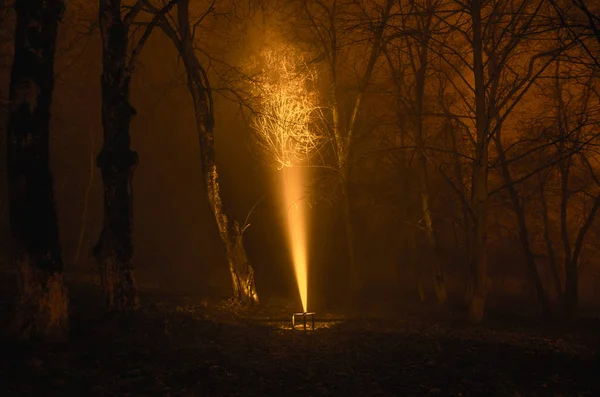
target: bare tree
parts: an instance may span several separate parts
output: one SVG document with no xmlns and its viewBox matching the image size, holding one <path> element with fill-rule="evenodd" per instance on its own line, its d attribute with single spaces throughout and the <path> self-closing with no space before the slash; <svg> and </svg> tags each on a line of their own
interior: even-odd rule
<svg viewBox="0 0 600 397">
<path fill-rule="evenodd" d="M 324 138 L 321 126 L 323 118 L 318 96 L 314 88 L 317 76 L 315 66 L 307 64 L 302 54 L 290 44 L 277 40 L 272 40 L 262 52 L 260 58 L 260 63 L 264 65 L 258 75 L 252 82 L 252 90 L 259 102 L 251 119 L 251 123 L 258 143 L 276 165 L 278 170 L 296 165 L 305 165 L 323 144 Z"/>
<path fill-rule="evenodd" d="M 162 9 L 157 11 L 157 15 L 145 28 L 137 38 L 130 31 L 133 23 L 147 1 L 137 0 L 133 6 L 128 9 L 124 8 L 121 0 L 100 0 L 99 15 L 99 22 L 102 39 L 102 55 L 103 71 L 101 79 L 102 96 L 103 147 L 97 159 L 97 165 L 101 170 L 104 189 L 104 219 L 100 238 L 94 249 L 94 255 L 99 263 L 103 289 L 108 309 L 120 312 L 125 312 L 138 309 L 139 303 L 134 274 L 132 236 L 131 238 L 132 205 L 131 189 L 134 170 L 138 163 L 138 156 L 130 147 L 130 122 L 136 111 L 130 104 L 130 82 L 139 55 L 157 22 L 160 15 L 164 15 L 176 4 L 178 0 L 169 1 Z"/>
<path fill-rule="evenodd" d="M 354 288 L 360 288 L 359 271 L 355 260 L 350 197 L 348 192 L 351 163 L 351 156 L 359 115 L 363 107 L 366 93 L 382 51 L 386 30 L 392 16 L 392 8 L 395 2 L 391 0 L 376 1 L 367 4 L 357 1 L 346 2 L 337 0 L 325 1 L 315 1 L 299 0 L 302 11 L 302 18 L 308 22 L 312 43 L 317 43 L 315 51 L 324 62 L 329 76 L 328 104 L 331 114 L 330 140 L 335 158 L 335 165 L 340 183 L 345 232 L 347 244 L 350 275 Z M 340 70 L 345 59 L 343 46 L 353 43 L 368 42 L 366 62 L 363 70 L 359 73 L 354 93 L 342 92 L 342 81 Z M 352 95 L 350 109 L 344 113 L 342 97 Z M 366 32 L 367 37 L 363 39 L 355 39 Z M 354 39 L 346 37 L 351 31 Z"/>
<path fill-rule="evenodd" d="M 473 146 L 474 158 L 472 169 L 470 205 L 473 217 L 473 237 L 472 294 L 469 307 L 470 319 L 475 322 L 481 321 L 484 313 L 488 275 L 487 266 L 487 222 L 489 191 L 488 187 L 489 147 L 500 133 L 505 122 L 517 105 L 562 49 L 561 45 L 552 45 L 541 50 L 532 50 L 531 45 L 540 45 L 544 30 L 540 25 L 544 2 L 537 0 L 506 0 L 489 3 L 479 0 L 473 1 L 468 4 L 455 0 L 442 15 L 446 15 L 445 20 L 467 44 L 472 55 L 467 56 L 450 41 L 440 42 L 443 49 L 443 58 L 452 69 L 459 65 L 467 67 L 472 78 L 467 79 L 461 74 L 452 84 L 463 100 L 453 111 L 469 115 L 473 121 L 473 127 L 466 122 L 465 127 L 475 130 L 469 138 Z"/>
<path fill-rule="evenodd" d="M 54 60 L 58 27 L 65 10 L 65 3 L 61 0 L 18 0 L 14 3 L 17 19 L 15 38 L 15 48 L 10 87 L 10 102 L 7 132 L 7 162 L 10 211 L 10 227 L 15 261 L 19 277 L 19 295 L 13 327 L 18 336 L 26 338 L 65 339 L 68 335 L 68 298 L 63 276 L 63 266 L 49 157 L 50 123 L 50 111 L 54 86 Z"/>
<path fill-rule="evenodd" d="M 581 11 L 582 11 L 586 18 L 589 24 L 589 29 L 599 44 L 600 44 L 600 7 L 597 3 L 595 6 L 595 9 L 592 3 L 589 7 L 587 2 L 584 0 L 571 0 L 571 3 Z"/>
<path fill-rule="evenodd" d="M 539 115 L 528 115 L 520 120 L 525 130 L 517 129 L 518 137 L 503 142 L 496 137 L 495 142 L 499 156 L 491 167 L 499 166 L 504 185 L 491 189 L 490 195 L 507 191 L 511 209 L 515 212 L 522 247 L 529 258 L 528 269 L 537 273 L 533 243 L 535 232 L 533 225 L 535 219 L 526 213 L 532 214 L 533 200 L 529 200 L 533 186 L 528 181 L 537 176 L 536 190 L 540 201 L 541 233 L 557 297 L 565 305 L 569 301 L 567 314 L 574 315 L 576 307 L 578 262 L 579 256 L 583 248 L 584 238 L 595 216 L 594 206 L 596 165 L 591 154 L 594 150 L 598 134 L 593 128 L 598 122 L 598 113 L 595 71 L 587 69 L 588 65 L 569 62 L 570 56 L 563 55 L 567 61 L 555 60 L 556 70 L 553 77 L 549 76 L 537 85 L 543 98 L 551 98 L 551 103 L 543 104 Z M 554 227 L 549 206 L 559 208 L 557 222 L 560 226 Z M 563 287 L 562 268 L 565 272 L 564 278 L 570 280 L 570 299 L 566 294 L 567 286 Z M 540 300 L 540 291 L 543 287 L 539 274 L 537 280 L 533 279 Z M 526 235 L 528 247 L 522 241 Z M 562 256 L 563 262 L 562 266 L 558 263 Z M 555 248 L 562 245 L 562 250 Z M 586 220 L 590 216 L 589 225 Z"/>
<path fill-rule="evenodd" d="M 514 183 L 515 179 L 511 170 L 514 165 L 518 166 L 519 160 L 524 161 L 541 153 L 546 153 L 556 144 L 559 150 L 553 165 L 551 161 L 549 168 L 558 165 L 561 175 L 563 175 L 560 189 L 563 193 L 563 199 L 560 207 L 562 223 L 565 260 L 570 263 L 571 251 L 566 224 L 569 189 L 569 171 L 573 158 L 584 154 L 587 146 L 592 143 L 589 139 L 590 135 L 583 135 L 587 118 L 591 116 L 589 107 L 590 88 L 583 90 L 582 109 L 578 110 L 578 122 L 568 126 L 564 126 L 566 107 L 563 100 L 563 90 L 560 75 L 560 61 L 557 59 L 554 80 L 557 84 L 552 91 L 551 97 L 556 98 L 556 127 L 545 127 L 541 129 L 542 136 L 535 139 L 539 145 L 527 149 L 522 153 L 515 149 L 521 146 L 519 140 L 513 140 L 508 147 L 513 152 L 518 152 L 511 158 L 507 156 L 505 147 L 509 144 L 502 141 L 500 131 L 495 135 L 495 145 L 498 155 L 498 161 L 500 172 L 504 179 L 505 188 L 509 195 L 512 208 L 516 215 L 519 232 L 519 238 L 531 279 L 534 284 L 543 312 L 546 316 L 550 315 L 549 303 L 537 268 L 533 250 L 530 239 L 532 233 L 527 221 L 524 196 L 523 192 L 519 192 L 519 184 Z M 539 175 L 540 196 L 542 207 L 542 217 L 548 258 L 555 283 L 555 287 L 559 298 L 564 299 L 564 293 L 559 280 L 556 265 L 556 259 L 550 236 L 547 206 L 547 194 L 543 189 L 549 186 L 551 171 L 545 170 L 543 166 L 536 170 L 544 175 Z M 573 71 L 576 76 L 588 74 L 588 70 Z M 595 76 L 584 83 L 593 88 Z M 569 98 L 574 99 L 573 90 L 568 90 Z M 566 130 L 573 125 L 577 125 L 573 131 Z M 531 142 L 531 137 L 525 137 L 524 142 Z M 560 132 L 557 134 L 551 134 L 555 130 Z M 568 120 L 576 119 L 571 115 Z M 582 141 L 587 141 L 582 146 Z M 577 83 L 576 79 L 571 83 Z M 580 85 L 574 84 L 575 88 Z"/>
<path fill-rule="evenodd" d="M 585 0 L 548 0 L 552 6 L 561 22 L 560 27 L 568 31 L 572 39 L 576 40 L 591 59 L 596 66 L 600 66 L 600 5 L 591 3 Z M 596 49 L 590 48 L 590 39 L 595 40 L 597 44 Z"/>
<path fill-rule="evenodd" d="M 439 244 L 435 233 L 431 208 L 431 199 L 426 142 L 427 136 L 425 122 L 425 106 L 428 74 L 430 73 L 430 47 L 432 35 L 441 33 L 439 29 L 447 30 L 434 15 L 441 5 L 442 0 L 414 1 L 407 1 L 406 7 L 400 10 L 400 24 L 394 24 L 391 36 L 384 47 L 384 52 L 393 76 L 393 81 L 400 96 L 400 106 L 398 110 L 408 115 L 408 119 L 412 125 L 413 139 L 416 150 L 419 192 L 422 215 L 422 222 L 429 246 L 433 253 L 432 258 L 432 267 L 433 283 L 439 304 L 445 304 L 447 297 L 443 267 Z M 387 49 L 392 46 L 397 48 L 396 54 L 401 58 L 407 58 L 404 62 L 408 66 L 402 70 L 397 66 L 399 61 L 395 63 Z"/>
<path fill-rule="evenodd" d="M 542 221 L 544 243 L 552 276 L 557 297 L 560 302 L 564 302 L 564 290 L 559 271 L 557 259 L 551 232 L 551 224 L 549 216 L 547 196 L 546 190 L 549 184 L 548 182 L 550 172 L 542 173 L 541 171 L 538 175 L 538 182 L 540 202 L 541 206 L 540 210 Z"/>
<path fill-rule="evenodd" d="M 154 16 L 157 20 L 158 24 L 177 50 L 183 62 L 187 75 L 187 85 L 193 101 L 196 125 L 200 146 L 200 152 L 203 174 L 203 181 L 211 210 L 215 218 L 221 239 L 225 245 L 228 263 L 233 285 L 233 301 L 245 305 L 259 302 L 254 280 L 254 272 L 251 266 L 244 247 L 243 238 L 244 229 L 237 220 L 232 219 L 221 198 L 219 176 L 215 159 L 214 136 L 214 117 L 211 85 L 205 68 L 200 61 L 196 53 L 194 33 L 208 15 L 214 12 L 216 1 L 212 1 L 199 17 L 194 18 L 190 12 L 190 0 L 180 0 L 173 15 L 165 16 L 159 9 L 149 3 L 144 4 L 144 9 Z"/>
<path fill-rule="evenodd" d="M 494 137 L 495 148 L 497 152 L 501 175 L 504 179 L 509 195 L 511 206 L 516 216 L 519 239 L 529 274 L 537 293 L 538 300 L 541 306 L 542 313 L 546 318 L 551 315 L 548 298 L 538 271 L 535 258 L 530 239 L 530 229 L 528 225 L 524 200 L 520 196 L 518 189 L 514 181 L 513 175 L 509 165 L 511 160 L 507 158 L 503 142 L 502 142 L 500 131 Z"/>
<path fill-rule="evenodd" d="M 600 193 L 591 194 L 592 206 L 587 211 L 583 208 L 584 214 L 574 234 L 570 225 L 570 203 L 578 191 L 583 189 L 573 186 L 573 180 L 581 179 L 575 175 L 579 159 L 581 166 L 588 171 L 589 176 L 596 185 L 597 190 L 600 186 L 600 181 L 597 168 L 593 156 L 585 150 L 573 150 L 573 146 L 577 147 L 583 141 L 588 141 L 596 136 L 589 129 L 598 122 L 590 123 L 590 119 L 594 113 L 598 113 L 597 102 L 592 100 L 596 77 L 594 73 L 580 90 L 578 105 L 581 107 L 573 110 L 573 92 L 564 86 L 564 81 L 560 75 L 558 64 L 555 79 L 555 105 L 557 139 L 558 163 L 558 173 L 560 177 L 560 233 L 562 242 L 565 274 L 564 283 L 564 307 L 567 317 L 573 317 L 577 314 L 578 298 L 579 268 L 581 255 L 586 234 L 593 222 L 600 205 Z M 564 98 L 569 97 L 569 104 Z"/>
</svg>

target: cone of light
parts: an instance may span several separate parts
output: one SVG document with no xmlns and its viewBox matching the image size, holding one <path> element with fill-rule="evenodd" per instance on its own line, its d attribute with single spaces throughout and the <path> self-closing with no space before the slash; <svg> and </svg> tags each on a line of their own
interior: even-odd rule
<svg viewBox="0 0 600 397">
<path fill-rule="evenodd" d="M 304 211 L 304 206 L 302 202 L 303 194 L 303 168 L 295 167 L 286 167 L 282 169 L 283 181 L 283 192 L 285 216 L 287 227 L 288 240 L 296 279 L 304 312 L 307 312 L 308 286 L 308 277 L 306 243 L 306 215 Z"/>
<path fill-rule="evenodd" d="M 318 95 L 312 84 L 317 80 L 317 70 L 305 62 L 303 56 L 293 45 L 277 40 L 272 40 L 261 53 L 262 62 L 265 66 L 253 86 L 253 91 L 260 100 L 259 110 L 252 119 L 252 125 L 256 135 L 257 141 L 273 160 L 282 175 L 281 194 L 287 238 L 295 275 L 304 312 L 307 312 L 308 285 L 306 215 L 303 202 L 306 168 L 297 166 L 306 163 L 324 142 L 324 137 L 320 128 L 323 117 L 318 101 Z"/>
</svg>

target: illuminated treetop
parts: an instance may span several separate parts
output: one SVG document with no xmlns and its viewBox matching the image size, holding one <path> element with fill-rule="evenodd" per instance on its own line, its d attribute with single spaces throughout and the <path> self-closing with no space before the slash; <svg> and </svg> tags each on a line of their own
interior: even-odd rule
<svg viewBox="0 0 600 397">
<path fill-rule="evenodd" d="M 322 109 L 319 105 L 319 98 L 314 86 L 318 75 L 315 67 L 308 64 L 302 54 L 291 45 L 278 41 L 272 41 L 260 54 L 261 73 L 253 83 L 253 92 L 259 99 L 259 106 L 251 121 L 259 143 L 274 159 L 279 169 L 305 162 L 316 152 L 323 142 L 322 124 L 323 118 Z"/>
</svg>

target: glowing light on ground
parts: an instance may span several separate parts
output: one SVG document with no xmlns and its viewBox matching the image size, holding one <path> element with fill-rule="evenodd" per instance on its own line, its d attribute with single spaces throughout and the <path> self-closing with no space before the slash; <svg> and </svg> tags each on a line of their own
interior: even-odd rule
<svg viewBox="0 0 600 397">
<path fill-rule="evenodd" d="M 306 234 L 307 229 L 306 224 L 306 216 L 302 199 L 304 195 L 303 188 L 304 184 L 303 169 L 296 167 L 286 167 L 281 171 L 283 178 L 283 190 L 285 217 L 287 225 L 288 241 L 291 252 L 295 275 L 304 312 L 307 312 L 308 304 L 308 272 Z"/>
</svg>

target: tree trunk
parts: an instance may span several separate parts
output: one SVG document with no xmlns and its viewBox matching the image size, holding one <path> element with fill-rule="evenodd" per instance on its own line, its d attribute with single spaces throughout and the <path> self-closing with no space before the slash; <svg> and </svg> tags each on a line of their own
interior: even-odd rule
<svg viewBox="0 0 600 397">
<path fill-rule="evenodd" d="M 441 306 L 447 302 L 447 293 L 444 278 L 444 274 L 439 242 L 435 235 L 431 213 L 430 198 L 430 192 L 427 168 L 427 159 L 425 149 L 425 135 L 423 123 L 423 114 L 425 95 L 425 86 L 427 74 L 429 37 L 429 20 L 424 26 L 423 36 L 424 40 L 419 49 L 419 67 L 415 71 L 416 84 L 415 85 L 416 113 L 413 118 L 413 122 L 415 129 L 415 143 L 417 147 L 417 155 L 419 190 L 424 227 L 429 247 L 433 253 L 432 258 L 432 268 L 433 284 L 438 302 Z"/>
<path fill-rule="evenodd" d="M 426 163 L 425 156 L 421 154 L 419 157 L 419 165 L 420 193 L 422 213 L 428 245 L 428 248 L 432 250 L 431 260 L 433 284 L 437 299 L 441 306 L 447 302 L 447 292 L 444 278 L 444 274 L 439 242 L 435 235 L 429 203 L 428 185 L 426 173 Z"/>
<path fill-rule="evenodd" d="M 336 88 L 337 84 L 337 44 L 335 22 L 335 11 L 331 12 L 330 28 L 331 36 L 331 48 L 330 69 L 332 82 L 331 93 L 332 93 L 334 129 L 333 133 L 337 165 L 342 185 L 343 211 L 348 252 L 349 268 L 353 288 L 356 292 L 361 288 L 360 273 L 355 257 L 355 248 L 352 228 L 351 205 L 348 189 L 350 169 L 351 151 L 355 133 L 357 119 L 362 107 L 367 88 L 380 55 L 385 31 L 394 1 L 387 0 L 380 15 L 379 24 L 374 26 L 373 42 L 364 74 L 358 84 L 358 91 L 354 100 L 351 112 L 344 129 L 340 128 L 340 114 Z"/>
<path fill-rule="evenodd" d="M 574 318 L 577 308 L 577 294 L 578 276 L 577 261 L 573 259 L 573 254 L 568 227 L 568 203 L 570 196 L 569 179 L 571 159 L 566 157 L 565 153 L 566 149 L 565 144 L 566 137 L 561 137 L 559 144 L 559 151 L 560 157 L 559 167 L 561 178 L 561 194 L 560 217 L 560 225 L 564 254 L 565 282 L 564 296 L 565 298 L 564 303 L 565 317 L 570 318 Z M 562 103 L 562 97 L 560 101 L 561 106 L 559 112 L 563 110 Z M 559 122 L 562 127 L 562 123 L 559 115 Z"/>
<path fill-rule="evenodd" d="M 565 291 L 565 301 L 568 314 L 571 318 L 575 318 L 577 316 L 578 304 L 578 292 L 579 270 L 579 266 L 581 259 L 581 255 L 586 235 L 593 223 L 597 213 L 600 208 L 600 194 L 594 199 L 594 203 L 587 216 L 577 235 L 570 263 L 566 264 Z"/>
<path fill-rule="evenodd" d="M 205 73 L 194 53 L 191 30 L 189 23 L 189 0 L 183 0 L 177 5 L 179 34 L 163 22 L 161 26 L 178 50 L 186 68 L 188 87 L 193 100 L 196 124 L 199 138 L 204 184 L 210 206 L 216 221 L 220 236 L 225 245 L 227 258 L 233 286 L 233 300 L 237 303 L 246 305 L 259 302 L 255 286 L 253 270 L 247 257 L 243 243 L 243 231 L 238 222 L 229 218 L 223 204 L 220 194 L 219 176 L 215 161 L 214 138 L 214 120 L 212 108 L 212 99 L 210 95 L 210 86 Z"/>
<path fill-rule="evenodd" d="M 575 318 L 576 316 L 578 304 L 578 264 L 570 263 L 566 264 L 565 273 L 565 304 L 566 316 L 569 318 Z"/>
<path fill-rule="evenodd" d="M 341 188 L 340 205 L 341 214 L 343 222 L 345 243 L 347 252 L 347 273 L 349 276 L 350 285 L 353 292 L 358 292 L 360 289 L 360 282 L 359 271 L 355 259 L 356 258 L 352 223 L 352 217 L 351 204 L 349 194 L 349 153 L 351 142 L 351 135 L 345 136 L 340 120 L 340 108 L 337 96 L 336 84 L 333 82 L 330 88 L 332 105 L 333 131 L 334 140 L 332 140 L 336 157 L 336 164 Z M 354 112 L 356 112 L 356 106 L 360 106 L 360 98 L 358 98 L 356 103 Z M 332 79 L 336 79 L 336 75 L 335 70 L 332 70 Z"/>
<path fill-rule="evenodd" d="M 84 195 L 84 203 L 82 212 L 81 219 L 79 234 L 76 249 L 73 260 L 73 264 L 77 264 L 79 261 L 81 249 L 83 245 L 83 241 L 85 236 L 85 232 L 87 224 L 87 219 L 89 204 L 89 200 L 94 180 L 94 171 L 95 166 L 94 157 L 94 144 L 93 131 L 90 127 L 89 134 L 90 142 L 89 165 L 89 176 L 88 183 Z"/>
<path fill-rule="evenodd" d="M 122 19 L 120 0 L 101 0 L 99 11 L 100 28 L 102 37 L 102 50 L 103 72 L 101 77 L 102 99 L 103 148 L 97 159 L 97 164 L 101 171 L 104 190 L 104 213 L 103 226 L 99 240 L 94 249 L 94 254 L 99 264 L 103 291 L 105 296 L 107 308 L 112 311 L 121 312 L 135 311 L 140 307 L 134 274 L 131 228 L 132 218 L 132 201 L 131 190 L 133 173 L 138 161 L 137 153 L 130 150 L 130 123 L 135 111 L 129 102 L 130 74 L 127 69 L 128 28 Z"/>
<path fill-rule="evenodd" d="M 18 338 L 31 339 L 61 340 L 68 337 L 68 297 L 63 278 L 63 266 L 49 157 L 50 113 L 54 84 L 54 62 L 55 46 L 59 22 L 65 10 L 64 2 L 60 0 L 16 0 L 15 5 L 17 20 L 15 35 L 15 48 L 10 87 L 10 102 L 7 131 L 7 162 L 10 228 L 15 262 L 19 278 L 19 295 L 12 329 Z"/>
<path fill-rule="evenodd" d="M 518 234 L 519 239 L 529 274 L 535 288 L 540 306 L 544 317 L 549 318 L 551 314 L 549 302 L 540 276 L 536 264 L 529 240 L 529 233 L 526 220 L 524 206 L 520 201 L 506 158 L 501 140 L 500 130 L 495 136 L 496 147 L 501 167 L 501 171 L 508 190 L 513 210 L 517 218 Z"/>
<path fill-rule="evenodd" d="M 567 140 L 571 139 L 568 132 L 569 128 L 567 124 L 567 119 L 563 117 L 563 112 L 566 112 L 566 107 L 562 95 L 562 86 L 559 75 L 559 64 L 557 60 L 556 67 L 555 86 L 557 103 L 556 114 L 556 121 L 560 134 L 560 139 L 558 143 L 558 147 L 559 161 L 558 165 L 560 176 L 560 229 L 564 255 L 565 281 L 565 299 L 564 303 L 565 317 L 571 318 L 575 312 L 577 304 L 577 276 L 577 269 L 573 267 L 574 262 L 568 225 L 568 204 L 571 194 L 569 182 L 572 159 L 567 153 Z"/>
<path fill-rule="evenodd" d="M 421 268 L 421 264 L 417 254 L 418 250 L 416 240 L 418 229 L 412 221 L 413 215 L 410 209 L 410 201 L 408 195 L 402 195 L 399 199 L 399 207 L 401 224 L 399 236 L 400 238 L 400 252 L 404 252 L 404 258 L 403 269 L 405 273 L 401 278 L 405 279 L 410 270 L 413 274 L 420 302 L 425 302 L 425 292 L 423 282 L 423 272 Z M 401 92 L 399 79 L 396 75 L 394 82 L 398 99 L 397 108 L 398 124 L 400 128 L 396 138 L 396 147 L 404 148 L 406 144 L 407 132 L 402 123 L 403 109 L 400 99 Z M 406 150 L 402 149 L 399 153 L 400 174 L 399 179 L 399 185 L 404 187 L 409 191 L 410 169 L 410 161 Z"/>
<path fill-rule="evenodd" d="M 343 220 L 344 236 L 347 253 L 347 267 L 351 288 L 356 293 L 360 288 L 360 282 L 359 271 L 356 264 L 355 257 L 355 249 L 352 224 L 352 216 L 351 205 L 349 195 L 348 176 L 349 178 L 348 159 L 349 155 L 347 146 L 351 141 L 345 140 L 340 121 L 340 112 L 335 83 L 330 85 L 332 116 L 333 123 L 332 125 L 334 140 L 332 140 L 336 157 L 336 165 L 338 172 L 341 190 L 340 204 L 341 216 Z M 332 71 L 332 79 L 336 78 L 335 71 Z"/>
<path fill-rule="evenodd" d="M 474 267 L 472 247 L 472 229 L 473 225 L 472 218 L 467 198 L 465 186 L 463 180 L 463 168 L 460 159 L 456 133 L 456 129 L 450 126 L 450 130 L 453 158 L 454 161 L 453 166 L 456 179 L 458 181 L 457 192 L 460 196 L 464 238 L 465 239 L 466 273 L 466 280 L 463 299 L 467 307 L 473 296 L 473 288 L 474 284 L 473 279 L 475 272 Z"/>
<path fill-rule="evenodd" d="M 483 55 L 481 8 L 482 0 L 472 0 L 471 5 L 471 14 L 473 29 L 473 65 L 475 85 L 476 138 L 475 159 L 473 166 L 472 183 L 472 207 L 474 214 L 474 238 L 473 257 L 475 273 L 473 277 L 473 295 L 469 304 L 469 320 L 475 323 L 479 323 L 483 320 L 487 290 L 487 219 L 488 191 L 487 187 L 488 179 L 488 163 L 489 133 L 487 116 L 485 82 Z"/>
<path fill-rule="evenodd" d="M 349 171 L 348 167 L 349 153 L 352 135 L 351 128 L 347 135 L 342 127 L 340 104 L 338 97 L 337 88 L 338 78 L 337 72 L 338 50 L 335 3 L 330 13 L 329 28 L 330 35 L 329 36 L 329 64 L 330 80 L 329 92 L 331 104 L 332 120 L 332 133 L 333 137 L 332 142 L 336 159 L 336 164 L 340 178 L 341 188 L 341 201 L 342 217 L 344 224 L 345 241 L 346 245 L 348 262 L 348 270 L 351 286 L 354 293 L 360 289 L 360 282 L 359 271 L 355 259 L 356 258 L 352 223 L 351 203 L 348 192 L 349 188 L 348 183 Z M 361 102 L 361 95 L 359 91 L 359 95 L 354 104 L 353 115 L 357 115 Z"/>
<path fill-rule="evenodd" d="M 214 159 L 214 134 L 212 128 L 211 116 L 206 101 L 206 95 L 201 87 L 188 79 L 188 86 L 193 99 L 198 133 L 199 137 L 205 188 L 210 206 L 216 221 L 220 236 L 225 245 L 227 259 L 232 280 L 233 292 L 233 300 L 238 303 L 246 305 L 258 302 L 258 296 L 255 288 L 254 273 L 246 254 L 243 242 L 243 230 L 237 221 L 230 220 L 224 208 L 220 194 L 220 188 L 218 171 Z M 188 75 L 194 73 L 188 70 Z"/>
<path fill-rule="evenodd" d="M 540 200 L 542 208 L 542 216 L 544 231 L 544 239 L 550 267 L 552 273 L 553 279 L 558 301 L 560 305 L 564 305 L 564 292 L 562 286 L 562 282 L 559 275 L 558 267 L 553 244 L 550 233 L 550 223 L 548 215 L 548 209 L 544 191 L 545 187 L 542 181 L 542 177 L 540 175 Z"/>
<path fill-rule="evenodd" d="M 362 286 L 361 282 L 360 271 L 356 262 L 356 251 L 354 241 L 354 235 L 352 223 L 352 217 L 351 202 L 349 194 L 349 183 L 348 178 L 349 170 L 345 169 L 340 171 L 342 182 L 341 180 L 342 200 L 341 206 L 342 205 L 344 228 L 346 242 L 348 261 L 348 267 L 352 289 L 353 291 L 358 292 Z"/>
<path fill-rule="evenodd" d="M 488 197 L 487 192 L 487 156 L 483 155 L 474 165 L 473 176 L 473 207 L 476 218 L 475 220 L 474 241 L 474 253 L 473 257 L 474 263 L 474 273 L 472 278 L 473 284 L 471 300 L 469 304 L 469 317 L 472 322 L 477 323 L 481 322 L 484 314 L 487 291 L 487 254 L 486 250 L 487 234 L 487 201 Z"/>
</svg>

